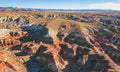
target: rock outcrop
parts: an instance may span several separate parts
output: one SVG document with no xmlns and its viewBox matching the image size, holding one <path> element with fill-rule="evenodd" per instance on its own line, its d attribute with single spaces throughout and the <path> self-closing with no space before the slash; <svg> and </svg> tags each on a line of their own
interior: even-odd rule
<svg viewBox="0 0 120 72">
<path fill-rule="evenodd" d="M 21 44 L 20 39 L 20 38 L 24 37 L 27 33 L 22 31 L 16 32 L 18 31 L 12 31 L 5 29 L 0 29 L 1 33 L 0 42 L 0 47 L 4 47 L 4 48 L 9 46 L 13 46 Z"/>
<path fill-rule="evenodd" d="M 27 71 L 24 65 L 17 60 L 17 58 L 8 51 L 0 51 L 0 72 L 26 72 Z"/>
</svg>

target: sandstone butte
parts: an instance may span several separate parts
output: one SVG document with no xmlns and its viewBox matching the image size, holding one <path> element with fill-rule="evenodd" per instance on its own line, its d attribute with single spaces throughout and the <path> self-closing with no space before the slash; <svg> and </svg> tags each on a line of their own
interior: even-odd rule
<svg viewBox="0 0 120 72">
<path fill-rule="evenodd" d="M 115 12 L 111 13 L 73 13 L 51 12 L 34 11 L 18 10 L 1 10 L 0 13 L 0 66 L 0 72 L 120 72 L 120 13 Z"/>
</svg>

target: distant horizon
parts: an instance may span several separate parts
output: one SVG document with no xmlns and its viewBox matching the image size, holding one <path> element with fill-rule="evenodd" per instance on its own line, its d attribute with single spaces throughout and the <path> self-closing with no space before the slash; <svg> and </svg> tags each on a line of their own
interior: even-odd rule
<svg viewBox="0 0 120 72">
<path fill-rule="evenodd" d="M 0 6 L 0 8 L 10 8 L 8 7 L 21 9 L 23 8 L 24 9 L 30 8 L 31 9 L 54 9 L 58 10 L 56 9 L 61 10 L 59 9 L 64 10 L 115 10 L 113 9 L 90 9 L 88 8 L 89 9 L 85 8 L 81 9 L 83 8 L 79 9 L 73 9 L 61 8 L 37 8 L 25 7 L 16 7 L 8 6 L 4 7 Z M 116 10 L 116 11 L 120 11 L 120 10 Z"/>
</svg>

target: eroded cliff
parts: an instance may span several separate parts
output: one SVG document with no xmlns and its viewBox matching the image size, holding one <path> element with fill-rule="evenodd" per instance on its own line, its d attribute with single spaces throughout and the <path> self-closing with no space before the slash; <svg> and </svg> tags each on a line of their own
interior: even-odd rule
<svg viewBox="0 0 120 72">
<path fill-rule="evenodd" d="M 120 57 L 119 51 L 120 49 L 120 28 L 119 13 L 63 13 L 45 12 L 47 13 L 36 11 L 7 11 L 12 13 L 9 16 L 6 11 L 4 14 L 0 15 L 1 16 L 0 21 L 0 28 L 1 26 L 0 33 L 0 58 L 0 68 L 1 72 L 32 72 L 85 72 L 120 72 L 120 61 L 119 63 Z M 16 16 L 16 13 L 19 13 L 19 16 Z M 14 17 L 18 17 L 17 18 L 13 20 Z M 16 62 L 11 62 L 14 61 Z"/>
</svg>

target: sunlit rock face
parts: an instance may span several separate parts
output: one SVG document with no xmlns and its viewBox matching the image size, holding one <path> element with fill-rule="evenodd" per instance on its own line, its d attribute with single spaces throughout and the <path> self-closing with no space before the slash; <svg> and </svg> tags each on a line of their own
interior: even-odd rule
<svg viewBox="0 0 120 72">
<path fill-rule="evenodd" d="M 6 16 L 4 17 L 0 17 L 0 22 L 2 23 L 7 22 L 11 22 L 18 23 L 25 24 L 29 23 L 29 18 L 28 18 L 24 16 L 20 16 L 22 17 L 18 16 L 12 17 Z"/>
<path fill-rule="evenodd" d="M 12 52 L 6 51 L 0 51 L 0 72 L 26 72 L 27 71 L 24 65 L 17 60 L 17 56 L 16 58 L 15 56 L 10 53 Z"/>
<path fill-rule="evenodd" d="M 27 33 L 22 31 L 18 31 L 7 29 L 3 29 L 5 28 L 1 29 L 0 30 L 0 72 L 26 72 L 27 71 L 24 64 L 22 64 L 19 60 L 18 62 L 19 59 L 14 55 L 13 54 L 13 53 L 6 49 L 11 49 L 9 48 L 17 45 L 20 45 L 21 43 L 21 41 L 19 39 L 25 36 Z"/>
<path fill-rule="evenodd" d="M 0 46 L 2 47 L 6 47 L 14 45 L 18 45 L 21 44 L 20 40 L 19 39 L 25 36 L 27 33 L 22 31 L 11 31 L 8 29 L 0 29 L 1 33 L 0 34 L 1 34 L 0 41 Z"/>
<path fill-rule="evenodd" d="M 0 15 L 0 67 L 0 72 L 120 72 L 120 22 L 120 18 L 119 13 L 68 13 L 46 12 L 46 13 L 39 11 L 23 11 L 19 10 L 21 11 L 7 11 L 12 13 L 8 15 L 6 10 L 5 15 Z"/>
</svg>

